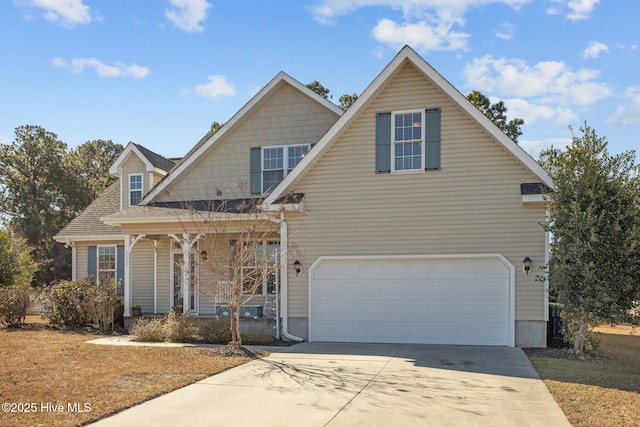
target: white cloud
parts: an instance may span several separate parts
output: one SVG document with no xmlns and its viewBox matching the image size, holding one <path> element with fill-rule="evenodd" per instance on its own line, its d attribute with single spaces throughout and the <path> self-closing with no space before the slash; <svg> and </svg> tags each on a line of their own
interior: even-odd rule
<svg viewBox="0 0 640 427">
<path fill-rule="evenodd" d="M 532 125 L 541 120 L 545 120 L 550 121 L 556 125 L 564 125 L 578 119 L 577 115 L 569 108 L 558 106 L 553 106 L 536 103 L 531 103 L 526 100 L 518 98 L 513 98 L 504 100 L 506 106 L 510 117 L 518 117 L 524 119 L 526 125 Z M 498 102 L 498 99 L 491 99 L 492 103 Z"/>
<path fill-rule="evenodd" d="M 9 138 L 1 134 L 0 135 L 0 144 L 5 145 L 11 144 Z"/>
<path fill-rule="evenodd" d="M 532 0 L 320 0 L 317 6 L 311 7 L 314 19 L 323 24 L 332 24 L 338 16 L 348 14 L 364 7 L 372 7 L 376 6 L 387 7 L 396 10 L 402 10 L 406 19 L 424 16 L 428 10 L 451 10 L 461 12 L 465 11 L 471 7 L 481 6 L 494 3 L 501 3 L 509 6 L 515 9 L 518 9 Z"/>
<path fill-rule="evenodd" d="M 568 9 L 566 18 L 573 21 L 588 19 L 591 14 L 600 0 L 550 0 L 558 5 L 552 6 L 546 9 L 546 13 L 549 15 L 559 15 L 563 13 L 563 7 L 565 4 Z"/>
<path fill-rule="evenodd" d="M 216 99 L 222 96 L 235 96 L 236 91 L 232 84 L 228 82 L 224 76 L 216 75 L 208 76 L 208 83 L 199 85 L 196 85 L 194 89 L 197 94 L 205 98 Z"/>
<path fill-rule="evenodd" d="M 607 85 L 593 81 L 601 74 L 598 70 L 588 69 L 573 70 L 568 65 L 561 61 L 546 61 L 530 66 L 522 59 L 493 58 L 490 54 L 480 58 L 476 58 L 466 66 L 464 71 L 467 81 L 466 85 L 482 92 L 495 93 L 502 97 L 535 98 L 542 104 L 555 104 L 560 106 L 583 105 L 592 104 L 611 95 L 611 90 Z"/>
<path fill-rule="evenodd" d="M 124 77 L 138 79 L 144 78 L 150 72 L 148 68 L 135 64 L 127 65 L 120 63 L 113 65 L 108 65 L 96 58 L 75 58 L 68 62 L 64 59 L 59 57 L 52 58 L 52 65 L 59 68 L 68 68 L 74 73 L 82 73 L 85 68 L 93 68 L 99 77 Z"/>
<path fill-rule="evenodd" d="M 586 49 L 584 50 L 583 55 L 585 59 L 599 58 L 600 53 L 605 52 L 609 52 L 609 48 L 606 44 L 599 42 L 595 41 L 591 41 Z"/>
<path fill-rule="evenodd" d="M 629 99 L 629 102 L 619 107 L 614 115 L 608 118 L 606 124 L 612 126 L 635 126 L 640 125 L 640 86 L 636 86 L 627 88 L 625 97 Z"/>
<path fill-rule="evenodd" d="M 554 16 L 559 15 L 561 14 L 561 10 L 559 8 L 555 7 L 550 7 L 546 9 L 546 14 Z"/>
<path fill-rule="evenodd" d="M 90 23 L 92 19 L 89 10 L 89 6 L 83 4 L 83 0 L 14 0 L 14 4 L 21 7 L 33 7 L 41 9 L 44 11 L 43 17 L 51 22 L 60 24 L 64 26 L 71 27 L 80 24 L 86 24 Z"/>
<path fill-rule="evenodd" d="M 571 11 L 567 14 L 567 18 L 571 20 L 580 20 L 587 19 L 595 7 L 599 2 L 599 0 L 572 0 L 567 3 L 567 5 Z"/>
<path fill-rule="evenodd" d="M 403 22 L 398 22 L 387 18 L 381 19 L 372 30 L 374 38 L 397 49 L 400 45 L 409 44 L 421 50 L 463 50 L 467 48 L 468 33 L 453 30 L 454 26 L 462 27 L 466 24 L 465 15 L 469 8 L 498 3 L 517 9 L 532 0 L 321 0 L 317 6 L 311 8 L 314 19 L 323 24 L 334 24 L 337 17 L 351 13 L 361 8 L 374 6 L 381 7 L 387 7 L 393 10 L 400 10 L 403 14 Z M 501 35 L 508 34 L 501 31 Z"/>
<path fill-rule="evenodd" d="M 443 50 L 452 50 L 465 49 L 467 45 L 468 34 L 453 31 L 450 24 L 438 24 L 433 26 L 423 21 L 415 24 L 406 23 L 402 24 L 398 24 L 388 19 L 383 19 L 372 29 L 372 34 L 376 40 L 380 41 L 392 46 L 396 49 L 406 44 L 410 45 L 417 49 L 428 51 Z"/>
<path fill-rule="evenodd" d="M 498 38 L 502 39 L 503 40 L 511 40 L 514 36 L 514 27 L 511 23 L 503 22 L 498 29 L 494 30 L 494 35 Z"/>
<path fill-rule="evenodd" d="M 165 17 L 177 28 L 184 31 L 193 33 L 196 32 L 201 32 L 204 30 L 202 23 L 207 19 L 207 10 L 212 6 L 205 0 L 169 0 L 172 7 L 171 9 L 165 9 Z"/>
</svg>

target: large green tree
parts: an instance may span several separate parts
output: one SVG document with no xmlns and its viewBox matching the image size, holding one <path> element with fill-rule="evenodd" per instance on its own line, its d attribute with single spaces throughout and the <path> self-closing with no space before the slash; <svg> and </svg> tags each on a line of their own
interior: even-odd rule
<svg viewBox="0 0 640 427">
<path fill-rule="evenodd" d="M 71 214 L 75 216 L 103 192 L 116 179 L 109 173 L 109 169 L 123 150 L 123 146 L 108 140 L 99 139 L 86 142 L 76 148 L 69 151 L 64 158 L 63 166 L 67 174 L 67 185 L 64 191 L 65 199 Z"/>
<path fill-rule="evenodd" d="M 39 263 L 39 270 L 36 276 L 38 281 L 42 280 L 47 271 L 58 268 L 55 262 L 58 255 L 54 254 L 52 237 L 69 219 L 69 213 L 60 209 L 64 202 L 64 190 L 67 179 L 63 162 L 67 147 L 55 134 L 37 126 L 22 126 L 15 129 L 15 141 L 10 145 L 0 146 L 0 182 L 2 186 L 2 196 L 0 202 L 3 214 L 9 218 L 9 224 L 14 232 L 25 239 L 32 252 L 33 259 Z"/>
<path fill-rule="evenodd" d="M 607 142 L 585 123 L 577 136 L 572 129 L 572 143 L 563 151 L 552 149 L 543 154 L 541 162 L 551 174 L 556 187 L 549 195 L 550 221 L 544 226 L 552 235 L 552 254 L 548 267 L 550 286 L 564 308 L 563 315 L 568 324 L 575 326 L 571 334 L 574 338 L 574 352 L 584 352 L 586 339 L 592 327 L 601 322 L 617 322 L 625 318 L 640 294 L 640 170 L 635 163 L 635 152 L 627 152 L 614 156 L 607 151 Z"/>
<path fill-rule="evenodd" d="M 25 239 L 33 258 L 38 264 L 35 280 L 38 284 L 50 283 L 64 277 L 68 277 L 70 272 L 70 256 L 63 246 L 54 242 L 52 237 L 96 197 L 112 181 L 107 169 L 123 149 L 119 144 L 100 140 L 88 142 L 69 152 L 65 143 L 60 140 L 57 135 L 38 126 L 25 125 L 15 129 L 15 139 L 12 144 L 0 146 L 0 208 L 7 224 L 16 235 Z"/>
<path fill-rule="evenodd" d="M 508 119 L 506 114 L 508 109 L 502 100 L 492 105 L 488 98 L 479 91 L 473 91 L 467 95 L 467 99 L 479 109 L 484 115 L 490 119 L 508 136 L 515 142 L 517 143 L 519 135 L 522 135 L 521 127 L 524 123 L 524 120 L 520 118 Z"/>
</svg>

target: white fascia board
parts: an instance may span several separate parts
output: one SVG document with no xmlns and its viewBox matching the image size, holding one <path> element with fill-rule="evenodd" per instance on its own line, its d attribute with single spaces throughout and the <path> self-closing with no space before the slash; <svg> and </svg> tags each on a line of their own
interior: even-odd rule
<svg viewBox="0 0 640 427">
<path fill-rule="evenodd" d="M 162 169 L 155 167 L 152 172 L 162 176 L 165 176 L 168 172 Z"/>
<path fill-rule="evenodd" d="M 164 216 L 156 216 L 152 217 L 144 216 L 137 217 L 117 218 L 113 218 L 105 217 L 99 219 L 107 225 L 116 226 L 120 226 L 124 224 L 135 224 L 168 223 L 180 223 L 187 219 L 192 217 L 186 215 L 168 215 Z"/>
<path fill-rule="evenodd" d="M 303 84 L 286 73 L 281 71 L 276 77 L 275 79 L 284 81 L 286 82 L 315 101 L 321 104 L 328 109 L 340 116 L 344 114 L 344 110 L 343 110 L 338 106 L 327 99 L 321 96 Z"/>
<path fill-rule="evenodd" d="M 358 98 L 324 135 L 318 142 L 313 150 L 298 163 L 291 173 L 289 173 L 265 200 L 265 204 L 271 204 L 285 193 L 291 184 L 301 177 L 309 166 L 315 163 L 316 159 L 325 148 L 338 134 L 342 129 L 358 112 L 369 100 L 375 93 L 399 67 L 407 57 L 408 52 L 413 50 L 406 45 L 393 59 L 363 92 Z"/>
<path fill-rule="evenodd" d="M 406 57 L 410 59 L 416 66 L 439 86 L 448 95 L 473 118 L 477 121 L 499 142 L 513 155 L 550 188 L 555 188 L 552 179 L 546 170 L 521 147 L 512 140 L 450 83 L 414 51 L 406 46 L 403 50 L 407 49 Z"/>
<path fill-rule="evenodd" d="M 55 236 L 53 237 L 56 242 L 67 244 L 72 242 L 93 241 L 120 241 L 124 240 L 124 235 L 72 235 L 70 236 Z"/>
<path fill-rule="evenodd" d="M 334 124 L 320 140 L 312 151 L 299 162 L 292 172 L 288 174 L 283 180 L 265 200 L 265 204 L 271 204 L 285 193 L 291 184 L 301 177 L 305 172 L 306 168 L 315 163 L 316 159 L 329 143 L 369 100 L 375 93 L 394 73 L 406 60 L 410 61 L 467 112 L 470 116 L 476 120 L 499 142 L 515 157 L 520 161 L 546 185 L 550 188 L 554 188 L 553 181 L 549 175 L 533 158 L 514 142 L 472 104 L 450 83 L 413 50 L 410 46 L 405 46 L 373 81 L 356 101 Z"/>
<path fill-rule="evenodd" d="M 193 153 L 178 166 L 171 174 L 168 178 L 161 182 L 141 200 L 141 204 L 146 204 L 150 202 L 187 169 L 204 153 L 214 144 L 226 134 L 233 131 L 231 129 L 263 99 L 275 88 L 283 81 L 297 89 L 325 107 L 339 115 L 343 113 L 340 108 L 311 90 L 284 72 L 281 71 L 246 104 L 217 132 L 210 137 L 197 151 Z"/>
<path fill-rule="evenodd" d="M 152 163 L 143 155 L 133 142 L 130 142 L 109 169 L 109 173 L 115 175 L 119 175 L 122 163 L 124 163 L 127 157 L 133 152 L 145 165 L 145 172 L 152 172 L 156 170 Z"/>
<path fill-rule="evenodd" d="M 221 213 L 216 216 L 216 212 L 197 211 L 202 213 L 201 217 L 192 215 L 188 213 L 184 213 L 177 215 L 147 216 L 134 216 L 123 218 L 115 218 L 103 217 L 99 219 L 107 225 L 118 226 L 132 224 L 145 224 L 172 223 L 183 224 L 189 222 L 198 221 L 200 217 L 205 220 L 214 220 L 218 219 L 222 221 L 243 221 L 249 219 L 262 219 L 272 221 L 272 217 L 266 215 L 240 214 L 229 214 Z"/>
</svg>

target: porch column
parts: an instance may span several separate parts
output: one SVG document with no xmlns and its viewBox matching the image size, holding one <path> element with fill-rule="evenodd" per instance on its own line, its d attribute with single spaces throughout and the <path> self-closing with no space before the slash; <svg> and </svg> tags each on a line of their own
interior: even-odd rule
<svg viewBox="0 0 640 427">
<path fill-rule="evenodd" d="M 191 287 L 191 252 L 192 244 L 190 240 L 189 235 L 185 233 L 183 235 L 182 246 L 181 244 L 183 255 L 183 262 L 184 266 L 183 271 L 183 314 L 188 315 L 190 312 L 190 307 L 191 297 L 190 293 Z"/>
<path fill-rule="evenodd" d="M 74 241 L 70 244 L 72 251 L 72 281 L 76 281 L 77 279 L 77 248 Z"/>
<path fill-rule="evenodd" d="M 154 271 L 153 284 L 154 302 L 153 313 L 157 315 L 157 303 L 158 279 L 157 281 L 158 275 L 158 240 L 148 240 L 152 246 L 154 250 Z"/>
<path fill-rule="evenodd" d="M 131 264 L 130 260 L 131 256 L 131 235 L 124 235 L 124 248 L 125 254 L 124 258 L 125 262 L 124 271 L 124 316 L 127 317 L 131 316 L 131 294 L 132 296 L 131 287 L 131 270 Z"/>
</svg>

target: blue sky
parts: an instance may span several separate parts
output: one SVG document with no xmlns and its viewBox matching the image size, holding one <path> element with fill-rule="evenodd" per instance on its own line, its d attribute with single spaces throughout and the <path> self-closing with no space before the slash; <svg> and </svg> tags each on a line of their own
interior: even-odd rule
<svg viewBox="0 0 640 427">
<path fill-rule="evenodd" d="M 509 116 L 525 119 L 520 144 L 533 155 L 549 145 L 562 146 L 570 140 L 569 124 L 577 129 L 586 121 L 602 136 L 607 137 L 611 153 L 640 148 L 640 1 L 631 0 L 286 0 L 269 2 L 242 0 L 7 0 L 0 2 L 0 43 L 3 61 L 0 67 L 0 143 L 12 143 L 15 128 L 25 124 L 42 126 L 72 147 L 94 139 L 109 139 L 124 145 L 131 140 L 170 158 L 184 155 L 206 132 L 213 121 L 225 122 L 281 70 L 305 84 L 317 80 L 330 89 L 335 101 L 344 93 L 361 93 L 405 43 L 410 45 L 463 94 L 477 89 L 495 101 L 505 100 Z"/>
</svg>

